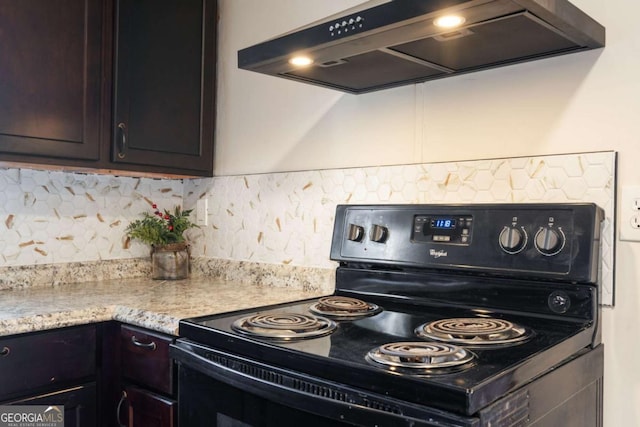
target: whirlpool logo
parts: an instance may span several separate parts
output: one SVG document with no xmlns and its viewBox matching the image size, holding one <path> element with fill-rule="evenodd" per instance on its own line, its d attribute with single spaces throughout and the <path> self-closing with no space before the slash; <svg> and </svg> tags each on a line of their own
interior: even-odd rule
<svg viewBox="0 0 640 427">
<path fill-rule="evenodd" d="M 441 257 L 447 257 L 448 255 L 447 251 L 441 250 L 430 249 L 429 254 L 431 256 L 436 259 L 440 258 Z"/>
<path fill-rule="evenodd" d="M 0 427 L 64 427 L 64 413 L 63 406 L 33 405 L 19 405 L 14 406 L 0 406 Z"/>
</svg>

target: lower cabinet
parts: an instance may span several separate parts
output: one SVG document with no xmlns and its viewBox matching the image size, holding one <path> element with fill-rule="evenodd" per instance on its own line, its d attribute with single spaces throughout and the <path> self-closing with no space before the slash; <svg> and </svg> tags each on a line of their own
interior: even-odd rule
<svg viewBox="0 0 640 427">
<path fill-rule="evenodd" d="M 96 351 L 97 342 L 95 325 L 80 326 L 18 335 L 0 338 L 0 405 L 41 405 L 64 406 L 65 416 L 65 426 L 96 426 L 97 402 L 96 373 L 97 368 Z"/>
<path fill-rule="evenodd" d="M 176 374 L 175 365 L 169 356 L 169 345 L 175 340 L 172 336 L 116 322 L 101 323 L 15 335 L 0 338 L 0 405 L 41 405 L 64 406 L 65 427 L 177 427 Z"/>
<path fill-rule="evenodd" d="M 89 383 L 61 391 L 40 395 L 5 403 L 3 404 L 18 405 L 60 405 L 64 406 L 64 413 L 65 427 L 74 427 L 97 426 L 97 409 L 96 404 L 97 400 L 96 383 Z"/>
<path fill-rule="evenodd" d="M 121 324 L 119 334 L 120 386 L 121 390 L 119 403 L 116 410 L 119 426 L 136 427 L 156 426 L 161 427 L 173 427 L 177 425 L 177 403 L 175 399 L 175 367 L 169 356 L 169 344 L 173 341 L 173 337 L 144 329 Z"/>
</svg>

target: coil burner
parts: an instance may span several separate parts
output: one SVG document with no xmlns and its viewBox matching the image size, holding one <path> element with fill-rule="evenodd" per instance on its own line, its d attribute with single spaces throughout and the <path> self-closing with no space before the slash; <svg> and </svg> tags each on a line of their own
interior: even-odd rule
<svg viewBox="0 0 640 427">
<path fill-rule="evenodd" d="M 414 374 L 444 374 L 465 369 L 471 366 L 476 355 L 461 347 L 450 344 L 438 342 L 397 342 L 382 345 L 368 352 L 366 359 L 371 363 L 398 372 Z"/>
<path fill-rule="evenodd" d="M 375 304 L 369 303 L 358 299 L 341 296 L 331 296 L 321 298 L 309 308 L 311 312 L 339 320 L 351 320 L 374 315 L 382 311 L 380 307 Z"/>
<path fill-rule="evenodd" d="M 415 329 L 415 333 L 422 338 L 444 342 L 454 343 L 460 345 L 481 348 L 479 347 L 499 346 L 515 344 L 523 342 L 527 340 L 532 336 L 532 332 L 524 327 L 505 320 L 492 318 L 450 318 L 436 321 L 424 324 Z"/>
<path fill-rule="evenodd" d="M 244 317 L 237 320 L 232 323 L 232 329 L 240 333 L 257 338 L 265 338 L 276 341 L 285 342 L 320 337 L 332 333 L 336 328 L 336 324 L 332 320 L 321 317 L 310 315 L 281 312 L 270 312 Z"/>
</svg>

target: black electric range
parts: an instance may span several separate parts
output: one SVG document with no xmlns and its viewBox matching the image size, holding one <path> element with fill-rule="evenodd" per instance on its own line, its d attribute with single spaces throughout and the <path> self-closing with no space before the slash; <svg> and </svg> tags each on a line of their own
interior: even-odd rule
<svg viewBox="0 0 640 427">
<path fill-rule="evenodd" d="M 306 425 L 437 425 L 442 426 L 601 425 L 603 352 L 600 336 L 598 294 L 599 239 L 603 211 L 593 204 L 504 204 L 496 205 L 344 205 L 337 208 L 330 258 L 338 262 L 335 293 L 328 297 L 184 320 L 180 324 L 180 338 L 171 350 L 179 366 L 180 419 L 187 425 L 249 426 Z"/>
</svg>

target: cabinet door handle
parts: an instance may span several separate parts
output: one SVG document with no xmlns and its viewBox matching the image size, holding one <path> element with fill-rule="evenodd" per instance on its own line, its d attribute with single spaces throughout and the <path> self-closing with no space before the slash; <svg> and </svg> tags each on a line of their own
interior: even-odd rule
<svg viewBox="0 0 640 427">
<path fill-rule="evenodd" d="M 144 343 L 140 341 L 135 337 L 137 336 L 132 336 L 131 338 L 131 342 L 132 342 L 134 346 L 142 348 L 149 349 L 153 352 L 155 350 L 157 346 L 155 342 L 151 341 L 150 343 Z"/>
<path fill-rule="evenodd" d="M 5 346 L 0 351 L 0 356 L 4 356 L 2 357 L 9 355 L 10 351 L 10 348 Z"/>
<path fill-rule="evenodd" d="M 118 125 L 120 136 L 118 147 L 117 157 L 120 159 L 124 159 L 126 155 L 125 152 L 127 140 L 126 135 L 126 127 L 125 123 L 120 122 Z"/>
<path fill-rule="evenodd" d="M 119 427 L 127 427 L 127 425 L 121 423 L 120 415 L 122 406 L 127 399 L 127 395 L 126 391 L 122 391 L 122 395 L 120 400 L 117 406 L 116 413 L 116 420 Z"/>
</svg>

